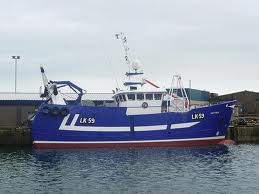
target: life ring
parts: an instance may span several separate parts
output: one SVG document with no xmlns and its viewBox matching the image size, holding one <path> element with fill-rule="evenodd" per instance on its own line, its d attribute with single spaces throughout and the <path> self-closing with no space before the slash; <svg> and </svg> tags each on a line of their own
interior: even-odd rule
<svg viewBox="0 0 259 194">
<path fill-rule="evenodd" d="M 49 112 L 49 107 L 48 106 L 44 106 L 42 109 L 42 111 L 44 114 L 48 114 Z"/>
<path fill-rule="evenodd" d="M 65 107 L 64 107 L 60 109 L 60 114 L 63 116 L 67 116 L 69 113 L 69 109 Z"/>
<path fill-rule="evenodd" d="M 148 103 L 147 102 L 143 102 L 142 104 L 142 108 L 144 108 L 144 109 L 148 107 Z"/>
<path fill-rule="evenodd" d="M 54 116 L 57 116 L 60 112 L 59 108 L 58 107 L 54 107 L 50 109 L 50 113 Z"/>
</svg>

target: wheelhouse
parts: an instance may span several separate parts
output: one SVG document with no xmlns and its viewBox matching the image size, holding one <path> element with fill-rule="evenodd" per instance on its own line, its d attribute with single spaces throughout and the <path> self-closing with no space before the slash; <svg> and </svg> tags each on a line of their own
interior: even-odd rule
<svg viewBox="0 0 259 194">
<path fill-rule="evenodd" d="M 166 92 L 144 92 L 130 93 L 124 92 L 126 93 L 121 93 L 114 96 L 115 99 L 119 106 L 121 103 L 130 102 L 135 102 L 133 103 L 147 101 L 152 102 L 150 101 L 158 102 L 160 103 L 163 98 L 166 94 Z"/>
<path fill-rule="evenodd" d="M 116 102 L 118 107 L 127 107 L 129 111 L 132 110 L 133 112 L 137 111 L 145 113 L 157 113 L 161 112 L 161 108 L 163 100 L 167 93 L 164 89 L 159 91 L 121 91 L 115 94 L 113 98 L 114 98 Z"/>
</svg>

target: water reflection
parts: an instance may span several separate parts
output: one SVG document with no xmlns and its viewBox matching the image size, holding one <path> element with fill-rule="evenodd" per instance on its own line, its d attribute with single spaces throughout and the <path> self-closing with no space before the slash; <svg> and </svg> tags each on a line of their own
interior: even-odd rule
<svg viewBox="0 0 259 194">
<path fill-rule="evenodd" d="M 213 192 L 220 187 L 222 192 L 230 187 L 229 182 L 235 185 L 231 189 L 235 191 L 240 191 L 240 185 L 244 185 L 243 176 L 248 181 L 244 183 L 252 188 L 258 185 L 259 172 L 259 161 L 255 156 L 259 154 L 259 147 L 254 146 L 212 146 L 211 147 L 171 148 L 101 149 L 65 150 L 36 150 L 29 148 L 0 148 L 0 160 L 2 167 L 0 171 L 2 178 L 0 178 L 1 191 L 10 191 L 15 186 L 20 191 L 28 193 L 40 193 L 49 192 L 67 193 L 74 192 L 84 193 L 86 190 L 91 193 L 99 193 L 102 191 L 116 193 L 126 192 L 133 193 L 137 192 L 144 193 L 167 193 L 174 191 L 188 193 L 195 191 L 204 192 Z M 253 165 L 253 170 L 249 169 L 245 164 Z"/>
<path fill-rule="evenodd" d="M 33 150 L 32 153 L 36 160 L 43 163 L 58 164 L 63 161 L 69 160 L 73 159 L 83 161 L 87 161 L 87 163 L 91 163 L 91 161 L 102 162 L 102 161 L 115 163 L 128 162 L 133 165 L 141 161 L 154 162 L 158 162 L 162 160 L 175 163 L 181 161 L 185 161 L 185 159 L 189 158 L 201 160 L 203 158 L 208 158 L 213 159 L 220 158 L 225 155 L 229 153 L 229 147 L 221 145 L 223 146 L 200 147 L 180 148 L 138 148 L 104 149 L 93 149 L 63 150 Z"/>
<path fill-rule="evenodd" d="M 144 148 L 118 149 L 96 149 L 74 150 L 33 150 L 33 156 L 43 170 L 40 171 L 45 172 L 51 169 L 62 172 L 66 166 L 69 166 L 69 170 L 71 176 L 75 175 L 84 179 L 87 178 L 103 184 L 107 181 L 111 183 L 116 180 L 116 184 L 122 180 L 126 181 L 129 187 L 139 182 L 143 182 L 146 176 L 152 179 L 158 179 L 156 178 L 166 176 L 170 179 L 174 179 L 187 173 L 194 172 L 198 174 L 211 171 L 214 173 L 226 172 L 227 164 L 231 163 L 231 159 L 227 157 L 229 153 L 229 150 L 227 146 L 213 146 L 211 147 L 189 148 Z"/>
</svg>

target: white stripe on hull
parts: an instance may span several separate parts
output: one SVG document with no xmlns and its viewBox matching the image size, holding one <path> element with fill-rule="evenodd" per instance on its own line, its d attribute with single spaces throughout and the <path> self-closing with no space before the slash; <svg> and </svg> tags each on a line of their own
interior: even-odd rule
<svg viewBox="0 0 259 194">
<path fill-rule="evenodd" d="M 200 122 L 191 122 L 187 123 L 183 123 L 173 124 L 171 125 L 171 129 L 174 129 L 187 128 L 191 127 L 199 123 Z"/>
<path fill-rule="evenodd" d="M 146 131 L 161 130 L 165 130 L 167 127 L 167 125 L 156 125 L 154 126 L 136 126 L 134 127 L 134 131 Z"/>
<path fill-rule="evenodd" d="M 40 143 L 48 144 L 52 143 L 53 144 L 61 144 L 59 143 L 66 144 L 99 144 L 122 143 L 126 143 L 124 144 L 131 143 L 151 143 L 168 142 L 172 142 L 189 141 L 193 141 L 208 140 L 212 140 L 225 139 L 225 136 L 217 136 L 215 137 L 198 138 L 180 139 L 174 139 L 156 140 L 150 140 L 128 141 L 37 141 L 37 140 L 32 142 L 35 144 Z"/>
<path fill-rule="evenodd" d="M 130 127 L 129 126 L 125 127 L 114 127 L 94 126 L 75 126 L 75 124 L 79 117 L 79 114 L 75 114 L 72 121 L 70 125 L 66 125 L 68 119 L 70 115 L 67 115 L 63 120 L 59 128 L 59 130 L 78 131 L 84 131 L 103 132 L 128 132 L 130 131 Z M 151 126 L 134 126 L 134 131 L 138 132 L 145 131 L 163 130 L 167 129 L 167 125 L 155 125 Z M 189 128 L 199 123 L 200 122 L 191 122 L 187 123 L 183 123 L 173 124 L 171 125 L 171 129 Z"/>
</svg>

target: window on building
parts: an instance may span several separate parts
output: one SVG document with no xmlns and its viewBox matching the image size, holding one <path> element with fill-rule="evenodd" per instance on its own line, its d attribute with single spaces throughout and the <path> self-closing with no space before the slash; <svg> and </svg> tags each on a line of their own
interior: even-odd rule
<svg viewBox="0 0 259 194">
<path fill-rule="evenodd" d="M 146 100 L 153 100 L 153 94 L 146 94 Z"/>
<path fill-rule="evenodd" d="M 127 95 L 128 97 L 129 102 L 130 101 L 134 101 L 135 99 L 135 94 L 129 94 Z"/>
<path fill-rule="evenodd" d="M 161 92 L 160 94 L 154 94 L 154 99 L 157 100 L 161 100 L 162 96 Z"/>
<path fill-rule="evenodd" d="M 144 100 L 144 94 L 137 94 L 137 100 Z"/>
</svg>

